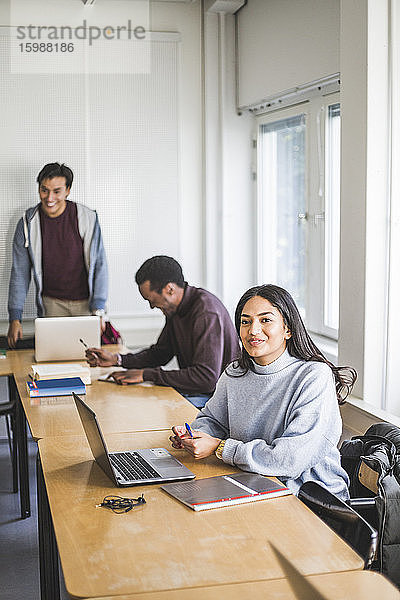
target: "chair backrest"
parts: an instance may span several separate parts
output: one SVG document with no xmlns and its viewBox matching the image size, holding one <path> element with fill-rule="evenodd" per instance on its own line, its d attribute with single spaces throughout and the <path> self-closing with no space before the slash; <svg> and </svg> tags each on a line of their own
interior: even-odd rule
<svg viewBox="0 0 400 600">
<path fill-rule="evenodd" d="M 396 585 L 400 588 L 400 521 L 399 516 L 400 494 L 400 428 L 390 423 L 376 423 L 369 428 L 363 436 L 356 436 L 349 440 L 344 441 L 340 449 L 342 465 L 349 475 L 350 485 L 351 504 L 371 525 L 377 529 L 379 538 L 377 555 L 373 567 L 381 572 L 386 576 Z M 365 508 L 362 504 L 365 497 L 373 498 L 376 509 Z"/>
<path fill-rule="evenodd" d="M 35 347 L 35 338 L 33 337 L 24 337 L 24 338 L 17 340 L 15 349 L 17 350 L 28 349 L 34 349 Z M 0 336 L 0 348 L 9 349 L 8 343 L 7 336 Z"/>
<path fill-rule="evenodd" d="M 364 560 L 364 568 L 368 568 L 371 564 L 375 555 L 377 544 L 377 531 L 360 515 L 343 501 L 317 483 L 309 481 L 304 483 L 300 488 L 298 496 L 300 500 L 304 503 L 353 548 Z"/>
<path fill-rule="evenodd" d="M 384 437 L 388 440 L 393 443 L 396 449 L 396 455 L 393 473 L 399 483 L 400 483 L 400 462 L 399 458 L 400 452 L 400 428 L 390 423 L 383 422 L 372 425 L 365 433 L 365 435 L 376 435 Z"/>
</svg>

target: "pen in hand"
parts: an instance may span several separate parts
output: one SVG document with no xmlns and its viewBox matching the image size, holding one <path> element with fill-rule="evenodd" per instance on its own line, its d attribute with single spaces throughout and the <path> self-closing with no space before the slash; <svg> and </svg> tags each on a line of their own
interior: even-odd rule
<svg viewBox="0 0 400 600">
<path fill-rule="evenodd" d="M 86 357 L 89 357 L 89 355 L 96 357 L 95 353 L 91 352 L 88 353 L 88 349 L 89 347 L 81 337 L 79 340 L 83 345 L 86 349 L 86 353 L 85 351 Z M 96 366 L 98 365 L 94 365 L 92 366 Z"/>
<path fill-rule="evenodd" d="M 191 438 L 193 438 L 193 434 L 190 427 L 188 423 L 185 423 L 185 426 L 188 433 Z"/>
</svg>

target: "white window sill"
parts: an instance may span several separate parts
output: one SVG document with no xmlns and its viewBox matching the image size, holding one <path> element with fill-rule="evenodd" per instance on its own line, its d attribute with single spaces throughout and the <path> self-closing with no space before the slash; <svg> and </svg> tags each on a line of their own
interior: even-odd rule
<svg viewBox="0 0 400 600">
<path fill-rule="evenodd" d="M 319 349 L 329 361 L 336 365 L 338 356 L 338 342 L 335 340 L 312 332 L 308 332 L 313 341 Z"/>
<path fill-rule="evenodd" d="M 340 407 L 344 426 L 346 429 L 351 431 L 353 435 L 363 435 L 370 426 L 376 423 L 383 422 L 387 422 L 400 427 L 400 417 L 377 407 L 369 404 L 360 398 L 353 396 L 349 396 L 345 404 Z M 337 364 L 338 350 L 338 346 L 337 341 L 311 332 L 309 332 L 314 342 L 323 353 L 332 363 Z"/>
</svg>

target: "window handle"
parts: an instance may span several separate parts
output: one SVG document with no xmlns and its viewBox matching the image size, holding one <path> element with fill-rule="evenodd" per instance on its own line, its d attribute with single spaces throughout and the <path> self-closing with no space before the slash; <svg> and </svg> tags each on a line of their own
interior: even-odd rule
<svg viewBox="0 0 400 600">
<path fill-rule="evenodd" d="M 298 213 L 297 217 L 298 221 L 308 221 L 310 216 L 312 217 L 312 221 L 315 227 L 316 226 L 317 226 L 319 221 L 324 221 L 325 219 L 325 213 L 323 212 L 310 215 L 306 212 L 304 213 Z"/>
<path fill-rule="evenodd" d="M 325 220 L 325 212 L 321 212 L 313 215 L 313 220 L 314 226 L 317 226 L 319 224 L 317 223 Z"/>
</svg>

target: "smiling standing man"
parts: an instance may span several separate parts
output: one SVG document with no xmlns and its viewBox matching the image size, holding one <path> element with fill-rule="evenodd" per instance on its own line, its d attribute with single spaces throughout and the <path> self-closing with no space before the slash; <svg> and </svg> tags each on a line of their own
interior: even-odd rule
<svg viewBox="0 0 400 600">
<path fill-rule="evenodd" d="M 91 366 L 123 366 L 127 371 L 117 371 L 112 374 L 117 383 L 123 384 L 150 381 L 156 384 L 173 387 L 198 408 L 203 407 L 214 391 L 218 379 L 225 367 L 240 354 L 238 337 L 231 319 L 225 307 L 218 298 L 206 290 L 189 285 L 185 282 L 181 267 L 175 259 L 167 256 L 154 256 L 146 261 L 137 272 L 135 278 L 141 295 L 149 303 L 150 307 L 160 309 L 166 317 L 166 323 L 156 343 L 143 351 L 133 354 L 113 354 L 104 350 L 91 348 L 86 351 L 88 361 Z M 175 355 L 178 359 L 179 369 L 167 370 L 162 369 Z"/>
<path fill-rule="evenodd" d="M 18 340 L 22 338 L 22 313 L 32 274 L 36 289 L 37 315 L 41 317 L 95 315 L 103 316 L 107 298 L 108 278 L 107 265 L 97 213 L 83 205 L 68 200 L 73 180 L 73 171 L 64 164 L 50 163 L 44 166 L 36 178 L 39 188 L 40 203 L 28 209 L 17 224 L 13 242 L 13 260 L 9 288 L 8 306 L 9 316 L 8 344 L 11 348 L 15 347 Z"/>
</svg>

